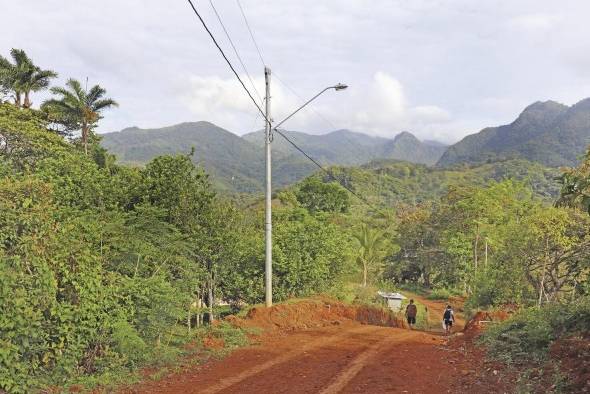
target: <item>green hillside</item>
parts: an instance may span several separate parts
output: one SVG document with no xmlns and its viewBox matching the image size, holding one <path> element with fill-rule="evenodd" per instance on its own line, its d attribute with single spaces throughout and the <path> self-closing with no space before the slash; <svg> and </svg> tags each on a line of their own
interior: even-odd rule
<svg viewBox="0 0 590 394">
<path fill-rule="evenodd" d="M 402 132 L 391 141 L 383 147 L 383 151 L 380 156 L 387 159 L 392 159 L 401 160 L 414 163 L 419 163 L 429 165 L 434 165 L 444 153 L 448 146 L 435 141 L 420 141 L 412 134 L 408 132 Z"/>
<path fill-rule="evenodd" d="M 231 185 L 238 190 L 251 191 L 257 190 L 259 186 L 257 175 L 262 172 L 264 163 L 256 147 L 246 143 L 237 136 L 208 122 L 196 122 L 194 123 L 183 123 L 173 126 L 156 129 L 127 128 L 120 132 L 103 134 L 102 145 L 112 153 L 116 155 L 121 162 L 125 163 L 144 164 L 157 156 L 165 154 L 188 153 L 194 148 L 193 162 L 201 164 L 211 173 L 216 182 L 223 186 L 227 187 Z M 242 166 L 246 161 L 249 166 Z"/>
<path fill-rule="evenodd" d="M 347 130 L 338 130 L 326 134 L 314 135 L 293 131 L 284 132 L 291 140 L 312 156 L 324 164 L 357 165 L 366 163 L 379 158 L 403 160 L 411 162 L 432 165 L 436 163 L 446 149 L 446 145 L 436 142 L 422 142 L 409 132 L 402 132 L 393 139 L 372 136 Z M 290 154 L 294 152 L 290 144 L 279 136 L 274 140 L 273 150 L 285 154 Z M 259 146 L 264 145 L 264 135 L 263 130 L 243 135 L 244 139 Z"/>
<path fill-rule="evenodd" d="M 551 167 L 566 166 L 571 166 L 576 164 L 590 142 L 590 99 L 585 99 L 570 107 L 553 101 L 537 102 L 527 107 L 515 121 L 508 125 L 486 128 L 476 134 L 470 135 L 448 148 L 437 164 L 441 166 L 447 166 L 458 163 L 480 162 L 518 157 L 538 162 Z"/>
<path fill-rule="evenodd" d="M 422 165 L 390 160 L 380 160 L 358 167 L 333 167 L 331 171 L 337 179 L 375 205 L 393 206 L 399 203 L 413 204 L 435 200 L 446 194 L 450 186 L 464 186 L 468 185 L 483 186 L 492 180 L 499 181 L 507 179 L 512 179 L 524 182 L 531 187 L 535 194 L 545 200 L 554 200 L 559 192 L 559 186 L 555 178 L 559 173 L 558 169 L 547 168 L 540 164 L 520 159 L 511 159 L 503 161 L 483 164 L 463 165 L 447 168 L 434 168 Z M 322 173 L 313 175 L 327 182 L 329 177 Z M 361 204 L 359 200 L 352 197 L 354 203 Z"/>
<path fill-rule="evenodd" d="M 200 164 L 210 173 L 214 183 L 219 189 L 234 192 L 259 192 L 263 190 L 264 174 L 264 132 L 256 132 L 240 137 L 209 122 L 193 122 L 155 129 L 128 128 L 118 132 L 103 134 L 101 144 L 110 152 L 116 155 L 119 161 L 127 164 L 142 165 L 162 154 L 190 153 L 194 149 L 192 159 L 195 164 Z M 404 132 L 392 140 L 344 130 L 321 135 L 310 135 L 298 132 L 284 132 L 298 145 L 321 163 L 327 165 L 360 165 L 379 158 L 389 158 L 400 159 L 433 165 L 445 149 L 444 145 L 431 142 L 424 144 L 409 133 Z M 273 185 L 280 188 L 296 182 L 313 173 L 318 168 L 306 159 L 278 134 L 273 141 Z"/>
<path fill-rule="evenodd" d="M 286 136 L 313 157 L 323 164 L 331 164 L 354 165 L 363 164 L 381 155 L 381 148 L 391 140 L 383 138 L 370 136 L 345 130 L 339 130 L 327 134 L 317 135 L 313 135 L 295 131 L 283 131 Z M 273 142 L 273 152 L 279 152 L 282 154 L 287 155 L 295 153 L 293 147 L 284 139 L 280 136 L 276 136 Z M 245 140 L 262 147 L 264 144 L 264 131 L 258 131 L 242 136 Z"/>
</svg>

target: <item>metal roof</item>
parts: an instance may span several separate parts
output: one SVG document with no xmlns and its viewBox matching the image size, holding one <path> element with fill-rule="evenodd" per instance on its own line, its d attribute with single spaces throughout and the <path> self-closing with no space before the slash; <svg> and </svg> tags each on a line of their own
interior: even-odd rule
<svg viewBox="0 0 590 394">
<path fill-rule="evenodd" d="M 378 291 L 378 293 L 381 297 L 389 299 L 397 299 L 402 300 L 408 298 L 403 295 L 399 293 L 395 292 L 390 292 Z"/>
</svg>

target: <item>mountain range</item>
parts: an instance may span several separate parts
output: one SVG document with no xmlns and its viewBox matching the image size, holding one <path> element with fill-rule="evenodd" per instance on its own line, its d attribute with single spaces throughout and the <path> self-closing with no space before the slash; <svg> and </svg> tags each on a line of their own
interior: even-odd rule
<svg viewBox="0 0 590 394">
<path fill-rule="evenodd" d="M 433 165 L 446 149 L 446 145 L 432 141 L 426 141 L 422 142 L 409 132 L 403 132 L 397 135 L 392 139 L 372 136 L 347 130 L 338 130 L 326 134 L 312 135 L 301 132 L 290 131 L 284 132 L 290 140 L 315 159 L 324 164 L 353 165 L 364 164 L 376 159 L 385 158 L 400 160 L 429 165 Z M 273 143 L 273 152 L 277 152 L 282 155 L 288 155 L 293 153 L 293 147 L 284 139 L 280 136 L 275 136 Z M 264 147 L 264 131 L 258 131 L 242 136 L 245 140 L 260 147 Z"/>
<path fill-rule="evenodd" d="M 581 101 L 571 107 L 552 101 L 536 102 L 525 108 L 515 121 L 507 125 L 485 128 L 478 133 L 467 136 L 457 143 L 449 147 L 440 159 L 436 165 L 443 167 L 460 163 L 468 163 L 487 162 L 511 158 L 524 158 L 528 160 L 538 162 L 550 167 L 567 166 L 577 165 L 579 156 L 585 152 L 590 142 L 590 98 Z"/>
<path fill-rule="evenodd" d="M 193 159 L 195 163 L 203 165 L 212 176 L 216 185 L 222 189 L 243 192 L 254 192 L 263 190 L 264 172 L 264 132 L 260 131 L 247 134 L 241 137 L 211 123 L 203 122 L 183 123 L 167 127 L 155 129 L 126 128 L 118 132 L 102 134 L 102 145 L 117 156 L 122 163 L 141 165 L 161 154 L 189 153 L 194 149 Z M 447 147 L 443 144 L 432 141 L 422 142 L 410 133 L 402 132 L 392 139 L 371 136 L 347 130 L 339 130 L 321 135 L 314 135 L 293 131 L 282 131 L 286 136 L 322 165 L 360 165 L 378 159 L 394 159 L 432 165 L 439 159 Z M 273 185 L 280 187 L 294 183 L 316 171 L 317 167 L 298 152 L 285 140 L 279 135 L 275 135 L 273 142 Z"/>
<path fill-rule="evenodd" d="M 391 139 L 371 136 L 348 130 L 338 130 L 326 134 L 314 135 L 296 131 L 283 131 L 288 138 L 322 165 L 357 166 L 380 160 L 399 160 L 439 167 L 452 167 L 465 164 L 489 163 L 512 159 L 523 159 L 541 164 L 548 167 L 574 166 L 590 144 L 590 97 L 570 107 L 553 101 L 536 102 L 525 108 L 515 121 L 506 125 L 485 128 L 479 132 L 468 136 L 450 147 L 434 141 L 421 141 L 409 132 L 403 132 Z M 209 122 L 193 122 L 155 129 L 128 128 L 118 132 L 102 134 L 102 144 L 123 163 L 142 165 L 158 155 L 194 152 L 193 157 L 195 163 L 203 165 L 212 176 L 214 183 L 221 189 L 240 192 L 257 192 L 263 190 L 264 164 L 264 133 L 260 131 L 247 134 L 241 137 Z M 298 181 L 316 171 L 317 167 L 298 152 L 279 135 L 275 135 L 273 143 L 273 186 L 282 187 Z"/>
</svg>

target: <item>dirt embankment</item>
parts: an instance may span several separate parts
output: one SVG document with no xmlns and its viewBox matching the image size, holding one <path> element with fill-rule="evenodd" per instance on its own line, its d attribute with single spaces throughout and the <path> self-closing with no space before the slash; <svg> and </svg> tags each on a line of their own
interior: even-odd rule
<svg viewBox="0 0 590 394">
<path fill-rule="evenodd" d="M 499 311 L 478 311 L 465 325 L 463 332 L 470 337 L 474 337 L 478 336 L 487 325 L 496 322 L 500 322 L 505 320 L 509 318 L 512 313 L 511 311 L 497 310 Z"/>
<path fill-rule="evenodd" d="M 241 318 L 234 316 L 229 316 L 225 320 L 237 327 L 253 327 L 265 330 L 277 330 L 286 331 L 328 326 L 341 324 L 346 321 L 355 321 L 364 324 L 389 327 L 404 327 L 403 321 L 390 311 L 386 309 L 361 305 L 347 305 L 338 301 L 326 298 L 317 298 L 319 299 L 306 300 L 295 303 L 274 305 L 270 308 L 260 307 L 254 307 L 248 312 L 245 318 Z"/>
</svg>

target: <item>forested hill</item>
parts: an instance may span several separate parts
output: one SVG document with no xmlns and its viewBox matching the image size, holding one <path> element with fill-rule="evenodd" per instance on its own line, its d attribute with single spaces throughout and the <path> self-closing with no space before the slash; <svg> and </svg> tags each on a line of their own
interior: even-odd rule
<svg viewBox="0 0 590 394">
<path fill-rule="evenodd" d="M 435 200 L 442 197 L 449 191 L 449 187 L 484 186 L 493 180 L 500 181 L 510 179 L 523 182 L 530 187 L 536 196 L 547 201 L 552 201 L 559 195 L 559 185 L 555 178 L 559 175 L 559 170 L 545 167 L 541 164 L 521 159 L 511 159 L 490 163 L 455 166 L 451 168 L 440 168 L 391 160 L 380 160 L 358 167 L 334 167 L 330 169 L 334 177 L 376 206 L 394 206 L 399 203 L 414 204 Z M 315 177 L 328 181 L 328 177 L 322 173 L 316 173 Z M 350 198 L 353 203 L 362 204 L 358 199 Z"/>
<path fill-rule="evenodd" d="M 576 164 L 590 142 L 590 98 L 581 101 L 570 107 L 553 101 L 537 102 L 527 107 L 513 123 L 504 126 L 486 128 L 476 134 L 470 135 L 449 148 L 438 162 L 438 166 L 446 166 L 458 163 L 472 162 L 482 162 L 506 158 L 517 157 L 539 162 L 545 165 L 553 167 L 564 166 L 572 166 Z"/>
<path fill-rule="evenodd" d="M 300 132 L 292 131 L 285 132 L 291 140 L 315 158 L 326 164 L 355 165 L 364 164 L 376 159 L 394 159 L 430 165 L 434 165 L 446 149 L 446 145 L 435 141 L 428 141 L 422 142 L 409 132 L 402 132 L 392 139 L 370 136 L 365 134 L 343 129 L 320 135 L 312 135 Z M 292 147 L 284 139 L 277 137 L 273 142 L 273 150 L 288 154 L 293 152 Z M 264 131 L 257 131 L 243 136 L 244 139 L 259 146 L 264 146 Z"/>
<path fill-rule="evenodd" d="M 193 161 L 204 166 L 220 187 L 235 189 L 241 191 L 257 191 L 260 187 L 260 176 L 263 172 L 264 162 L 259 150 L 254 146 L 245 142 L 235 134 L 207 122 L 192 122 L 156 129 L 142 129 L 135 127 L 125 129 L 119 132 L 103 134 L 101 144 L 111 153 L 115 154 L 121 162 L 129 164 L 145 164 L 155 157 L 165 154 L 188 153 L 194 148 Z"/>
<path fill-rule="evenodd" d="M 176 153 L 188 153 L 194 148 L 193 161 L 204 166 L 211 175 L 215 184 L 222 189 L 240 192 L 255 192 L 263 190 L 264 162 L 264 136 L 262 132 L 256 132 L 240 137 L 209 122 L 192 122 L 156 129 L 127 128 L 119 132 L 102 134 L 102 145 L 117 156 L 122 163 L 142 165 L 158 155 Z M 322 135 L 311 135 L 299 132 L 285 132 L 294 141 L 319 162 L 326 165 L 359 165 L 381 158 L 390 158 L 428 164 L 434 164 L 447 147 L 437 142 L 421 142 L 411 134 L 406 132 L 400 134 L 393 139 L 374 137 L 346 130 L 340 130 Z M 313 173 L 317 168 L 278 135 L 273 141 L 273 184 L 282 187 L 296 182 Z"/>
</svg>

